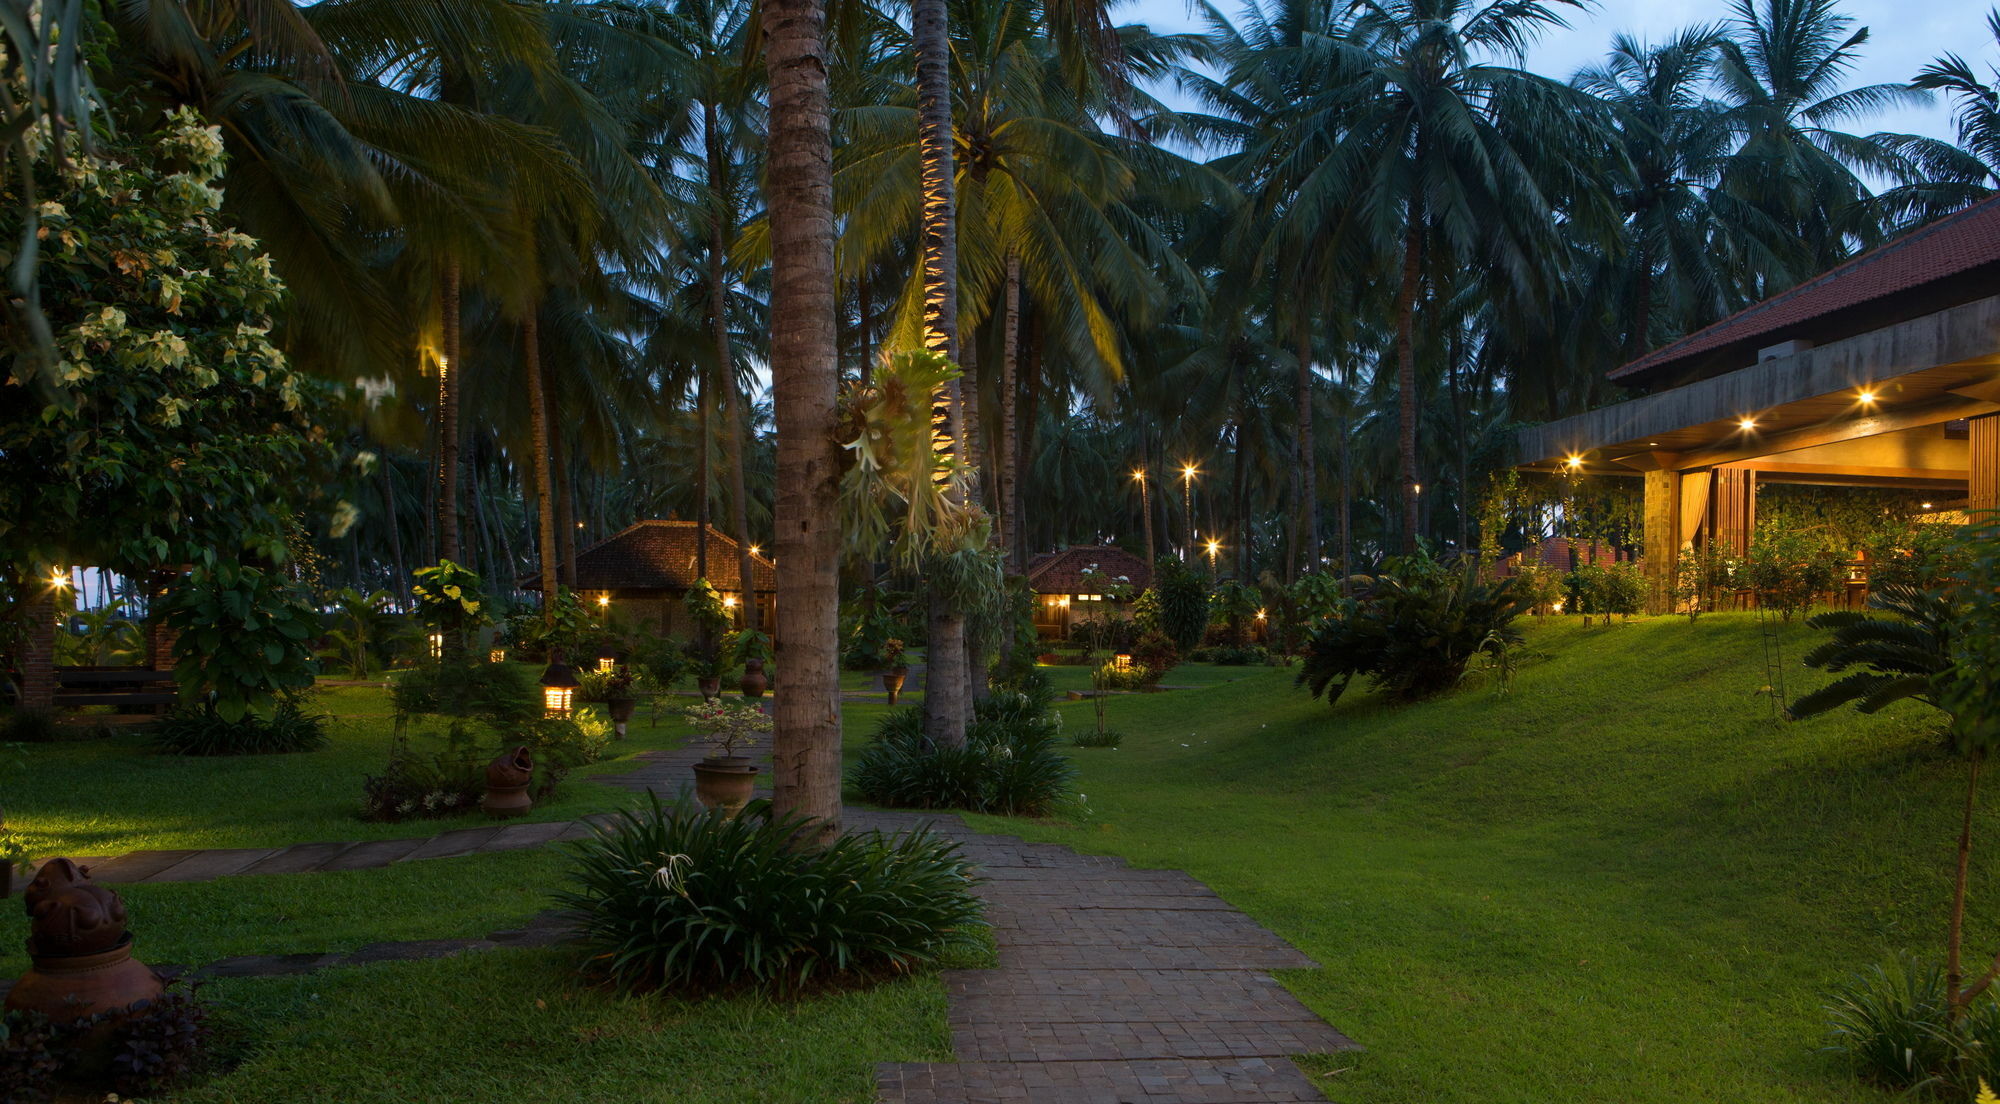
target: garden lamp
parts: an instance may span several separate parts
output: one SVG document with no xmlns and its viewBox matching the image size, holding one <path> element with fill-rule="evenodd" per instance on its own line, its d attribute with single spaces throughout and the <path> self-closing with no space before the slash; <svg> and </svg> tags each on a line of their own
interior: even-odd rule
<svg viewBox="0 0 2000 1104">
<path fill-rule="evenodd" d="M 431 633 L 427 637 L 431 659 L 441 659 L 443 654 L 444 638 L 443 633 Z"/>
<path fill-rule="evenodd" d="M 539 681 L 543 689 L 543 697 L 546 715 L 555 718 L 567 718 L 571 713 L 574 693 L 579 684 L 571 667 L 563 661 L 559 653 L 552 653 L 550 661 Z"/>
</svg>

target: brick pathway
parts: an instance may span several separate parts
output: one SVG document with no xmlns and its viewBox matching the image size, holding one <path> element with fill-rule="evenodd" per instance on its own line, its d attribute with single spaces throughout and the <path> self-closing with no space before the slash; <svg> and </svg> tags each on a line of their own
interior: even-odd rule
<svg viewBox="0 0 2000 1104">
<path fill-rule="evenodd" d="M 945 972 L 955 1062 L 883 1064 L 876 1073 L 880 1104 L 1253 1104 L 1325 1100 L 1287 1056 L 1354 1049 L 1356 1044 L 1318 1018 L 1272 978 L 1270 970 L 1314 967 L 1314 962 L 1181 871 L 1133 869 L 1117 858 L 1079 854 L 1065 847 L 972 832 L 955 815 L 846 810 L 849 830 L 898 832 L 925 825 L 957 841 L 985 879 L 980 889 L 1000 952 L 997 969 Z M 424 839 L 297 845 L 283 849 L 131 853 L 93 866 L 93 876 L 105 881 L 192 881 L 241 874 L 347 869 L 540 845 L 587 835 L 590 821 L 463 828 Z M 348 953 L 241 957 L 200 967 L 198 976 L 240 976 L 306 972 L 335 965 L 442 956 L 499 946 L 545 945 L 563 937 L 562 918 L 547 912 L 520 930 L 475 939 L 379 944 Z M 692 782 L 688 767 L 702 752 L 687 748 L 642 753 L 634 770 L 597 780 L 671 799 Z"/>
</svg>

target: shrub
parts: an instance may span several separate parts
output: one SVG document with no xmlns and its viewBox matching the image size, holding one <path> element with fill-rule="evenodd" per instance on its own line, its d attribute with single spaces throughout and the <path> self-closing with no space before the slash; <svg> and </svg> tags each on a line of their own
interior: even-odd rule
<svg viewBox="0 0 2000 1104">
<path fill-rule="evenodd" d="M 400 736 L 393 746 L 389 762 L 383 773 L 363 778 L 363 817 L 368 820 L 395 821 L 457 815 L 477 806 L 484 791 L 484 765 L 471 748 L 455 746 L 441 755 L 415 753 Z"/>
<path fill-rule="evenodd" d="M 8 1011 L 0 1019 L 0 1101 L 28 1101 L 46 1099 L 49 1089 L 63 1065 L 64 1033 L 43 1014 L 26 1011 Z"/>
<path fill-rule="evenodd" d="M 670 692 L 686 671 L 687 663 L 682 644 L 668 637 L 643 634 L 632 645 L 630 663 L 660 692 Z"/>
<path fill-rule="evenodd" d="M 193 1072 L 204 1054 L 209 1035 L 206 1010 L 191 991 L 170 990 L 159 997 L 58 1025 L 39 1013 L 8 1010 L 0 1020 L 0 1102 L 46 1100 L 60 1077 L 66 1089 L 97 1088 L 89 1099 L 98 1099 L 106 1086 L 129 1098 L 166 1088 Z M 109 1051 L 108 1071 L 99 1060 L 84 1059 L 84 1052 Z"/>
<path fill-rule="evenodd" d="M 1155 595 L 1158 626 L 1184 654 L 1201 645 L 1210 618 L 1210 604 L 1207 580 L 1202 574 L 1173 556 L 1160 556 L 1156 563 L 1153 585 L 1149 591 Z"/>
<path fill-rule="evenodd" d="M 1123 734 L 1116 730 L 1106 729 L 1102 730 L 1090 729 L 1078 733 L 1072 740 L 1072 745 L 1081 748 L 1117 748 L 1122 744 Z"/>
<path fill-rule="evenodd" d="M 978 701 L 962 748 L 933 747 L 923 735 L 921 712 L 914 708 L 899 710 L 886 717 L 852 769 L 849 779 L 863 799 L 891 807 L 954 808 L 1011 815 L 1045 815 L 1066 798 L 1075 774 L 1075 766 L 1057 750 L 1061 735 L 1061 717 L 1050 708 L 1047 696 L 1000 692 Z"/>
<path fill-rule="evenodd" d="M 1839 561 L 1798 534 L 1781 534 L 1762 540 L 1752 546 L 1740 569 L 1743 579 L 1754 593 L 1760 606 L 1777 611 L 1786 622 L 1797 612 L 1807 607 L 1816 596 L 1828 593 L 1840 585 L 1842 577 Z"/>
<path fill-rule="evenodd" d="M 1181 651 L 1169 637 L 1158 631 L 1148 631 L 1140 636 L 1133 646 L 1132 653 L 1135 663 L 1145 668 L 1153 677 L 1156 682 L 1181 662 Z"/>
<path fill-rule="evenodd" d="M 1716 609 L 1733 589 L 1734 562 L 1710 546 L 1699 551 L 1688 545 L 1678 555 L 1672 595 L 1678 609 L 1687 615 L 1692 624 L 1700 614 Z"/>
<path fill-rule="evenodd" d="M 1905 1089 L 1930 1081 L 1934 1074 L 1952 1063 L 1956 1054 L 1943 971 L 1937 966 L 1923 967 L 1907 957 L 1899 957 L 1886 966 L 1877 966 L 1846 981 L 1829 995 L 1830 1048 L 1845 1055 L 1859 1077 L 1888 1087 Z"/>
<path fill-rule="evenodd" d="M 705 991 L 740 986 L 765 986 L 788 991 L 834 976 L 904 972 L 936 962 L 940 955 L 971 938 L 982 913 L 968 865 L 952 843 L 922 830 L 894 837 L 845 834 L 823 848 L 799 848 L 795 839 L 808 828 L 802 818 L 773 818 L 768 801 L 754 801 L 738 816 L 662 804 L 651 794 L 647 807 L 620 813 L 613 824 L 576 848 L 575 887 L 557 895 L 560 903 L 581 913 L 589 969 L 624 990 L 677 989 Z"/>
<path fill-rule="evenodd" d="M 1124 669 L 1119 669 L 1114 661 L 1100 666 L 1094 673 L 1092 682 L 1095 689 L 1121 691 L 1136 690 L 1153 684 L 1159 678 L 1142 665 L 1135 663 Z"/>
<path fill-rule="evenodd" d="M 539 695 L 528 670 L 517 664 L 494 664 L 463 657 L 447 657 L 443 661 L 418 667 L 400 676 L 393 686 L 392 697 L 398 728 L 404 727 L 412 716 L 429 715 L 478 721 L 503 728 L 527 722 L 541 711 Z"/>
<path fill-rule="evenodd" d="M 1905 519 L 1887 525 L 1864 542 L 1863 547 L 1869 559 L 1868 574 L 1871 589 L 1887 584 L 1932 588 L 1942 585 L 1966 565 L 1965 547 L 1957 526 L 1933 521 Z"/>
<path fill-rule="evenodd" d="M 1456 572 L 1442 570 L 1425 556 L 1389 560 L 1383 573 L 1368 581 L 1363 596 L 1345 599 L 1313 635 L 1297 683 L 1334 705 L 1355 676 L 1366 675 L 1392 700 L 1413 700 L 1445 691 L 1458 684 L 1472 656 L 1483 650 L 1520 643 L 1522 637 L 1510 624 L 1525 606 L 1512 592 L 1511 579 L 1481 584 L 1472 569 Z"/>
<path fill-rule="evenodd" d="M 1607 618 L 1613 615 L 1629 616 L 1640 612 L 1645 596 L 1645 581 L 1637 564 L 1615 564 L 1611 565 L 1583 565 L 1574 569 L 1567 577 L 1570 611 L 1587 616 L 1595 615 Z"/>
<path fill-rule="evenodd" d="M 1246 666 L 1263 665 L 1269 661 L 1269 651 L 1261 646 L 1239 647 L 1224 645 L 1197 650 L 1189 658 L 1194 661 L 1211 663 L 1222 666 Z"/>
<path fill-rule="evenodd" d="M 297 753 L 315 750 L 327 744 L 326 715 L 308 711 L 297 699 L 284 699 L 268 717 L 252 712 L 233 722 L 205 706 L 180 706 L 163 716 L 152 726 L 150 744 L 155 750 L 170 754 L 201 756 Z"/>
<path fill-rule="evenodd" d="M 64 738 L 65 732 L 54 710 L 39 708 L 11 708 L 0 714 L 0 743 L 41 743 L 54 742 Z"/>
<path fill-rule="evenodd" d="M 1549 566 L 1536 564 L 1519 564 L 1513 575 L 1513 591 L 1522 603 L 1525 610 L 1539 612 L 1551 610 L 1558 600 L 1565 598 L 1565 574 Z"/>
</svg>

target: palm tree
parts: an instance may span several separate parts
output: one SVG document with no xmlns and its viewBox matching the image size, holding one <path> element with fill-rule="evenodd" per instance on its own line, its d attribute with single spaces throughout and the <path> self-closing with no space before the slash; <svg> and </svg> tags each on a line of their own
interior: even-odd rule
<svg viewBox="0 0 2000 1104">
<path fill-rule="evenodd" d="M 770 228 L 772 265 L 770 362 L 778 437 L 776 555 L 782 568 L 778 581 L 783 688 L 774 705 L 774 801 L 777 811 L 814 818 L 826 839 L 839 831 L 841 746 L 838 693 L 838 561 L 842 536 L 837 511 L 840 454 L 835 434 L 838 369 L 832 194 L 832 148 L 824 0 L 763 0 L 761 16 L 769 88 L 766 199 Z"/>
<path fill-rule="evenodd" d="M 1947 52 L 1922 69 L 1911 83 L 1913 88 L 1946 94 L 1952 101 L 1957 146 L 1916 135 L 1876 135 L 1872 138 L 1910 163 L 1909 179 L 1878 197 L 1878 201 L 1892 217 L 1904 222 L 1924 222 L 1987 197 L 2000 183 L 2000 69 L 1993 70 L 1991 79 L 1984 79 L 1959 55 Z M 1989 35 L 2000 44 L 2000 9 L 1989 9 L 1986 20 Z"/>
</svg>

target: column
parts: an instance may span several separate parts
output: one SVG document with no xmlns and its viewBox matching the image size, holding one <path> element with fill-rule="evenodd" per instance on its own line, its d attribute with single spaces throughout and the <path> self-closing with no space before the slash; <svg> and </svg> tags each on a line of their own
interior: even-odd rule
<svg viewBox="0 0 2000 1104">
<path fill-rule="evenodd" d="M 1679 526 L 1681 485 L 1680 473 L 1668 470 L 1644 472 L 1643 505 L 1643 570 L 1648 583 L 1648 613 L 1674 613 L 1673 589 L 1682 539 Z"/>
<path fill-rule="evenodd" d="M 2000 414 L 1990 414 L 1969 419 L 1968 480 L 1968 512 L 2000 509 Z"/>
</svg>

